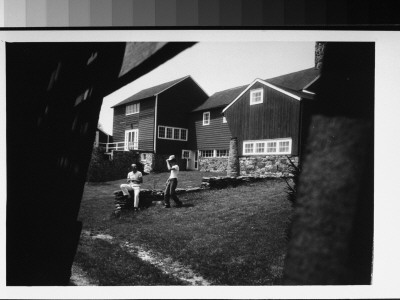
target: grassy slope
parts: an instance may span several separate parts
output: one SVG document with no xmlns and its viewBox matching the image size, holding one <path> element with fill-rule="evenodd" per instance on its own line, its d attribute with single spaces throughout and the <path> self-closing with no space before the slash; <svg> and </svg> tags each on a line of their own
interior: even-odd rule
<svg viewBox="0 0 400 300">
<path fill-rule="evenodd" d="M 286 221 L 291 212 L 290 204 L 285 199 L 283 182 L 274 180 L 221 190 L 205 191 L 201 193 L 182 195 L 181 199 L 185 206 L 179 209 L 165 209 L 159 204 L 137 214 L 130 211 L 123 213 L 120 219 L 109 218 L 114 205 L 111 191 L 117 188 L 120 182 L 101 185 L 87 185 L 82 203 L 80 217 L 84 225 L 84 230 L 107 233 L 122 241 L 128 241 L 172 257 L 191 267 L 208 279 L 219 285 L 263 285 L 272 284 L 274 280 L 280 277 L 286 250 L 285 231 Z M 90 244 L 79 249 L 78 257 L 87 256 L 90 251 Z M 137 274 L 137 265 L 125 266 Z M 108 271 L 118 273 L 121 266 L 115 262 L 115 270 Z M 163 284 L 180 284 L 163 278 Z M 155 280 L 151 279 L 148 284 L 157 284 Z M 98 259 L 103 259 L 103 254 L 99 253 Z M 135 280 L 140 284 L 144 284 L 139 280 Z M 97 276 L 102 276 L 100 272 Z"/>
</svg>

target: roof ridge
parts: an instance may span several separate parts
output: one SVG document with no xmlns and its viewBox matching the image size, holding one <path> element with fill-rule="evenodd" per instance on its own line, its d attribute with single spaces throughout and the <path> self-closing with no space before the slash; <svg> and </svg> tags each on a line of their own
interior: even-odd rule
<svg viewBox="0 0 400 300">
<path fill-rule="evenodd" d="M 133 102 L 142 99 L 143 99 L 157 95 L 161 93 L 175 85 L 190 77 L 191 79 L 191 75 L 189 73 L 189 75 L 165 82 L 158 84 L 152 86 L 147 88 L 142 89 L 139 91 L 119 102 L 111 107 L 113 108 L 130 102 L 129 99 L 133 98 L 141 93 L 143 93 L 150 90 L 161 86 L 166 85 L 161 91 L 157 92 L 153 92 L 148 95 L 142 97 L 131 101 Z"/>
<path fill-rule="evenodd" d="M 245 85 L 247 84 L 243 85 L 227 89 L 223 90 L 213 93 L 210 97 L 214 95 L 215 94 L 228 91 L 231 90 L 241 88 L 248 85 Z"/>
</svg>

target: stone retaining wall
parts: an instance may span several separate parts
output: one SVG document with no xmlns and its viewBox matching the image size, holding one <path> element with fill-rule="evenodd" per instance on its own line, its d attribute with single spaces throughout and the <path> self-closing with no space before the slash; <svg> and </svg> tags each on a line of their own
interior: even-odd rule
<svg viewBox="0 0 400 300">
<path fill-rule="evenodd" d="M 279 156 L 273 155 L 268 156 L 245 156 L 239 157 L 240 175 L 245 176 L 245 175 L 278 177 L 285 176 L 290 172 L 291 166 L 289 159 L 297 166 L 299 161 L 298 156 L 289 156 L 283 155 Z M 226 172 L 228 168 L 228 158 L 219 158 L 212 157 L 208 158 L 199 158 L 199 171 L 206 172 Z"/>
<path fill-rule="evenodd" d="M 203 172 L 225 172 L 227 169 L 228 162 L 228 158 L 224 157 L 220 157 L 216 158 L 214 157 L 206 158 L 202 157 L 200 158 L 199 159 L 199 170 Z"/>
<path fill-rule="evenodd" d="M 287 176 L 290 172 L 292 167 L 289 158 L 297 167 L 299 160 L 297 156 L 285 156 L 287 155 L 279 156 L 274 156 L 248 156 L 239 158 L 240 166 L 240 175 L 266 176 L 278 177 Z"/>
</svg>

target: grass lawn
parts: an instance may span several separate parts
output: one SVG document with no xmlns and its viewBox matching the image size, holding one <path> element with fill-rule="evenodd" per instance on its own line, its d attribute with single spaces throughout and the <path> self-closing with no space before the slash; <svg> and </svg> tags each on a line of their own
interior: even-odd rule
<svg viewBox="0 0 400 300">
<path fill-rule="evenodd" d="M 124 180 L 99 184 L 86 184 L 79 217 L 83 224 L 83 230 L 110 235 L 117 241 L 131 243 L 153 251 L 167 255 L 177 261 L 190 267 L 205 278 L 217 285 L 270 285 L 281 276 L 286 249 L 285 230 L 288 218 L 291 214 L 290 203 L 286 200 L 284 191 L 285 183 L 279 180 L 264 181 L 226 189 L 179 195 L 185 207 L 165 209 L 160 205 L 155 205 L 136 214 L 131 211 L 124 211 L 119 219 L 110 217 L 114 207 L 112 191 L 116 190 Z M 126 252 L 115 243 L 108 243 L 104 241 L 82 239 L 75 260 L 86 272 L 106 285 L 178 285 L 184 283 L 162 273 L 153 266 Z M 202 176 L 210 176 L 210 173 L 190 172 L 181 172 L 179 187 L 198 186 Z M 144 182 L 152 184 L 151 188 L 163 188 L 168 173 L 144 176 Z"/>
</svg>

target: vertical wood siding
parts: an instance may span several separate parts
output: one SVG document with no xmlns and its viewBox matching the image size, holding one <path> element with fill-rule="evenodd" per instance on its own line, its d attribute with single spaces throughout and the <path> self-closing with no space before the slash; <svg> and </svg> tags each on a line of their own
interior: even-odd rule
<svg viewBox="0 0 400 300">
<path fill-rule="evenodd" d="M 140 110 L 138 114 L 134 114 L 126 116 L 125 113 L 125 109 L 126 105 L 122 105 L 114 108 L 113 130 L 113 134 L 114 142 L 123 142 L 125 139 L 125 130 L 134 129 L 139 129 L 139 150 L 148 151 L 153 152 L 154 126 L 154 114 L 155 98 L 154 97 L 146 99 L 140 101 Z"/>
<path fill-rule="evenodd" d="M 292 137 L 292 155 L 298 155 L 299 141 L 300 113 L 300 101 L 292 98 L 260 83 L 255 83 L 252 87 L 235 102 L 225 113 L 232 136 L 238 138 L 239 152 L 241 156 L 243 152 L 242 148 L 244 140 L 248 140 L 271 139 Z M 250 105 L 250 90 L 257 88 L 264 88 L 263 103 L 254 105 Z"/>
<path fill-rule="evenodd" d="M 190 77 L 181 82 L 162 93 L 158 95 L 158 120 L 157 125 L 162 125 L 189 129 L 188 134 L 189 140 L 194 131 L 190 129 L 190 112 L 205 101 L 208 97 L 203 91 Z M 173 154 L 181 156 L 182 149 L 188 149 L 188 142 L 160 139 L 157 138 L 156 148 L 156 152 L 160 154 Z"/>
<path fill-rule="evenodd" d="M 229 149 L 229 145 L 231 137 L 231 135 L 228 124 L 222 122 L 223 118 L 221 113 L 223 108 L 221 107 L 208 110 L 191 113 L 192 133 L 190 137 L 190 149 L 195 150 L 199 149 L 202 150 L 225 149 Z M 203 112 L 210 112 L 210 125 L 203 125 Z"/>
</svg>

